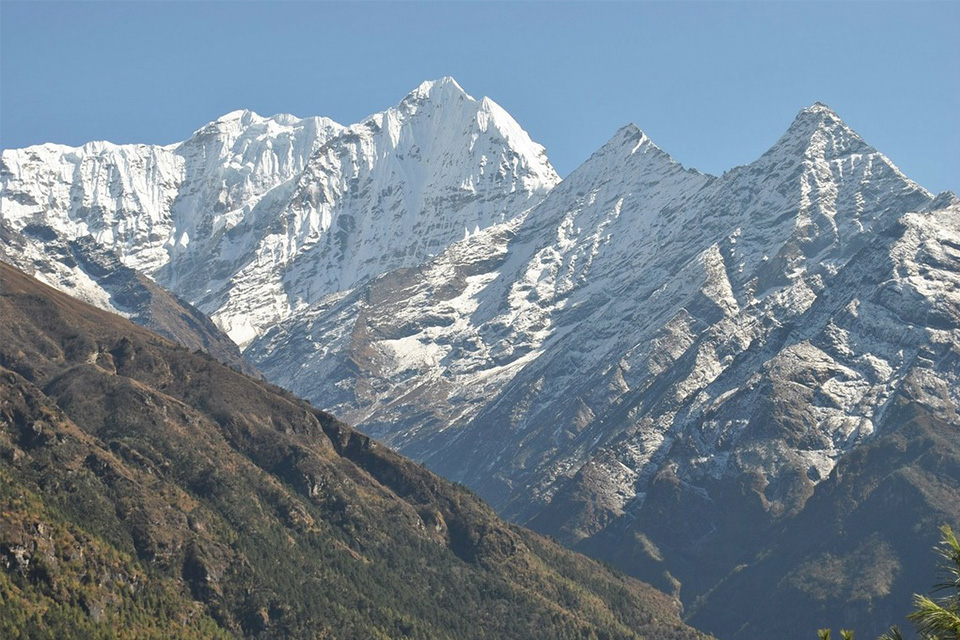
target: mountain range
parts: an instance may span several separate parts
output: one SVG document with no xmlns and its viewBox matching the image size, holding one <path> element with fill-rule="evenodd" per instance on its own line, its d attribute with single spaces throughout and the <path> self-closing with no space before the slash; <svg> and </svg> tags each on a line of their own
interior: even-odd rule
<svg viewBox="0 0 960 640">
<path fill-rule="evenodd" d="M 0 632 L 4 638 L 389 638 L 528 638 L 540 634 L 560 638 L 706 638 L 679 621 L 679 604 L 668 596 L 519 527 L 504 523 L 469 490 L 441 479 L 292 395 L 68 296 L 0 262 L 0 313 L 4 328 L 0 354 Z"/>
<path fill-rule="evenodd" d="M 39 227 L 68 241 L 86 237 L 111 250 L 124 263 L 187 300 L 210 317 L 241 347 L 295 311 L 380 273 L 417 264 L 472 231 L 506 219 L 537 201 L 560 180 L 540 148 L 494 101 L 472 99 L 450 78 L 422 84 L 395 107 L 347 127 L 325 118 L 263 117 L 248 111 L 232 112 L 198 130 L 186 141 L 168 146 L 124 145 L 96 142 L 77 148 L 51 145 L 3 151 L 1 173 L 3 218 L 17 231 Z M 109 296 L 79 269 L 60 276 L 68 289 L 101 306 L 110 306 Z"/>
<path fill-rule="evenodd" d="M 0 206 L 8 257 L 55 286 L 146 323 L 75 255 L 99 252 L 169 290 L 213 319 L 263 375 L 450 479 L 464 483 L 506 516 L 634 574 L 683 600 L 690 620 L 721 637 L 808 637 L 827 622 L 877 634 L 905 610 L 923 568 L 913 546 L 941 522 L 960 523 L 956 409 L 960 396 L 960 204 L 952 194 L 931 195 L 820 103 L 802 110 L 781 138 L 756 161 L 715 177 L 682 167 L 634 125 L 628 125 L 561 182 L 540 147 L 495 102 L 472 99 L 450 78 L 422 84 L 395 107 L 347 128 L 321 118 L 230 113 L 178 145 L 155 147 L 93 143 L 77 149 L 49 145 L 2 152 Z M 884 526 L 901 515 L 909 495 L 909 527 Z"/>
</svg>

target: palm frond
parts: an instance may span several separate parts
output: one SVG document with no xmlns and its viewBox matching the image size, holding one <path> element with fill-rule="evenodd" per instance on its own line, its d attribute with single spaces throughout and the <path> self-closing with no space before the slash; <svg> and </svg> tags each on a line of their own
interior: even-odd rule
<svg viewBox="0 0 960 640">
<path fill-rule="evenodd" d="M 938 554 L 945 560 L 940 567 L 946 572 L 947 580 L 935 585 L 934 590 L 938 591 L 949 590 L 956 591 L 947 598 L 955 608 L 960 608 L 960 543 L 952 529 L 948 524 L 940 527 L 941 541 L 937 549 Z"/>
<path fill-rule="evenodd" d="M 925 596 L 915 595 L 914 600 L 915 610 L 907 616 L 914 624 L 918 632 L 923 636 L 928 635 L 937 640 L 943 639 L 956 640 L 960 637 L 960 615 L 955 611 L 949 610 L 937 602 Z"/>
</svg>

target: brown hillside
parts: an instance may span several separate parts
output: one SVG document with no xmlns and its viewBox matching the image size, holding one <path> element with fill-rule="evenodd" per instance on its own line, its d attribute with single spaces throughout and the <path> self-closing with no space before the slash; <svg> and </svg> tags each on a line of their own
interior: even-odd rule
<svg viewBox="0 0 960 640">
<path fill-rule="evenodd" d="M 503 522 L 470 492 L 435 476 L 293 396 L 45 286 L 4 264 L 0 264 L 0 510 L 0 635 L 7 637 L 208 637 L 217 636 L 376 638 L 530 638 L 702 638 L 682 623 L 676 601 L 646 585 L 613 572 L 528 531 Z"/>
</svg>

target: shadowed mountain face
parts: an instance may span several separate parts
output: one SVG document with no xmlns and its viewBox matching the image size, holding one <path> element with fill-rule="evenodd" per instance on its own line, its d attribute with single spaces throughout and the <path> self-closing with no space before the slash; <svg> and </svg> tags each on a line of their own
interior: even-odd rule
<svg viewBox="0 0 960 640">
<path fill-rule="evenodd" d="M 912 610 L 912 593 L 926 593 L 940 576 L 933 548 L 938 541 L 938 527 L 946 522 L 955 528 L 960 524 L 960 422 L 955 414 L 939 415 L 928 407 L 929 379 L 919 375 L 909 380 L 890 408 L 890 432 L 842 458 L 828 479 L 821 483 L 799 516 L 764 530 L 766 540 L 753 548 L 748 558 L 688 610 L 688 621 L 705 626 L 722 638 L 793 637 L 820 627 L 855 628 L 858 637 L 875 638 L 894 624 L 909 630 L 906 613 Z"/>
<path fill-rule="evenodd" d="M 781 528 L 796 522 L 797 536 L 812 535 L 808 520 L 795 520 L 844 456 L 901 428 L 892 409 L 906 393 L 944 425 L 957 425 L 953 408 L 960 402 L 960 209 L 951 193 L 935 197 L 903 174 L 821 103 L 802 110 L 784 135 L 757 161 L 714 178 L 682 168 L 635 127 L 625 127 L 526 215 L 469 237 L 418 268 L 391 272 L 345 293 L 322 300 L 264 334 L 244 352 L 268 378 L 321 404 L 443 475 L 468 484 L 505 515 L 681 595 L 690 610 L 741 565 L 751 564 Z M 846 604 L 850 619 L 897 617 L 905 608 L 896 595 L 922 586 L 902 582 Z M 805 610 L 804 621 L 778 637 L 800 639 L 815 633 L 822 610 L 785 596 L 770 603 L 771 619 L 794 620 Z M 722 612 L 735 598 L 702 608 L 697 620 L 706 629 L 733 635 L 738 629 Z M 762 580 L 776 585 L 783 576 L 769 572 Z M 913 541 L 898 537 L 892 548 L 902 549 Z"/>
<path fill-rule="evenodd" d="M 146 637 L 407 637 L 434 638 L 509 637 L 702 638 L 680 622 L 677 602 L 640 582 L 618 575 L 523 529 L 503 523 L 469 491 L 442 480 L 292 396 L 58 292 L 0 262 L 2 333 L 0 346 L 0 592 L 0 627 L 5 638 L 16 631 L 58 637 L 109 637 L 119 629 Z"/>
</svg>

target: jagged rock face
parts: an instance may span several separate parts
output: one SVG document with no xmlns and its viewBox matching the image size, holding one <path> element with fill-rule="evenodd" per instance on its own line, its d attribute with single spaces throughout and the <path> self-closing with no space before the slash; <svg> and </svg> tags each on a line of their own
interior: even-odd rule
<svg viewBox="0 0 960 640">
<path fill-rule="evenodd" d="M 293 311 L 385 271 L 415 265 L 476 229 L 509 219 L 535 203 L 559 180 L 542 151 L 499 106 L 488 99 L 474 100 L 451 79 L 424 83 L 395 107 L 348 128 L 324 118 L 297 119 L 286 114 L 265 118 L 248 111 L 231 113 L 199 130 L 185 142 L 165 147 L 92 143 L 80 148 L 46 145 L 2 153 L 0 214 L 15 232 L 35 223 L 51 227 L 68 241 L 87 236 L 118 254 L 124 264 L 146 274 L 206 312 L 241 346 Z"/>
<path fill-rule="evenodd" d="M 269 377 L 326 406 L 447 476 L 474 487 L 503 512 L 653 579 L 668 566 L 694 595 L 725 572 L 735 553 L 750 553 L 752 536 L 766 535 L 771 524 L 798 512 L 841 456 L 896 425 L 884 420 L 886 408 L 907 377 L 922 376 L 946 417 L 958 400 L 957 208 L 951 195 L 934 199 L 819 103 L 801 112 L 784 136 L 758 161 L 715 178 L 681 168 L 634 127 L 625 128 L 524 217 L 470 236 L 417 270 L 395 271 L 338 297 L 329 297 L 258 339 L 246 353 Z M 710 548 L 724 550 L 698 583 L 695 575 Z M 626 562 L 625 556 L 644 553 L 642 539 L 660 560 Z"/>
<path fill-rule="evenodd" d="M 637 226 L 648 186 L 660 208 L 710 185 L 710 177 L 681 169 L 634 127 L 622 130 L 615 139 L 551 192 L 544 203 L 523 216 L 472 235 L 418 269 L 392 272 L 342 296 L 330 297 L 298 315 L 297 320 L 281 325 L 251 346 L 249 356 L 297 374 L 300 392 L 310 395 L 315 379 L 334 377 L 337 383 L 324 400 L 355 416 L 378 435 L 399 444 L 474 413 L 519 371 L 543 354 L 545 342 L 556 338 L 558 319 L 574 323 L 582 305 L 573 297 L 585 287 L 606 297 L 602 282 L 594 289 L 594 273 L 626 266 L 636 256 L 630 235 L 621 232 Z M 376 428 L 398 421 L 417 422 L 417 433 Z M 296 353 L 315 353 L 315 357 L 298 357 Z M 635 171 L 623 170 L 624 161 Z"/>
<path fill-rule="evenodd" d="M 748 639 L 763 636 L 782 638 L 809 638 L 818 627 L 855 628 L 858 636 L 877 637 L 896 623 L 903 629 L 913 626 L 906 619 L 913 593 L 926 591 L 938 575 L 935 548 L 940 527 L 947 522 L 956 529 L 960 519 L 960 425 L 955 413 L 944 418 L 942 390 L 931 386 L 926 367 L 909 374 L 888 406 L 877 437 L 842 457 L 828 478 L 819 484 L 801 513 L 779 524 L 754 546 L 749 557 L 686 611 L 689 621 L 702 622 L 719 637 Z"/>
<path fill-rule="evenodd" d="M 247 353 L 274 379 L 364 425 L 367 430 L 473 486 L 516 518 L 531 518 L 583 469 L 601 494 L 595 497 L 613 517 L 642 500 L 649 480 L 665 465 L 674 441 L 725 406 L 731 414 L 714 420 L 704 446 L 711 474 L 721 474 L 729 459 L 711 456 L 717 442 L 728 443 L 749 421 L 754 407 L 734 394 L 759 368 L 732 366 L 755 352 L 754 366 L 783 371 L 823 369 L 818 377 L 839 385 L 814 418 L 813 437 L 789 443 L 823 477 L 836 457 L 872 432 L 872 418 L 897 378 L 897 360 L 870 361 L 870 384 L 849 381 L 811 346 L 784 344 L 791 324 L 805 315 L 856 253 L 907 212 L 927 207 L 933 199 L 820 104 L 803 111 L 780 141 L 756 162 L 715 178 L 681 168 L 634 127 L 625 128 L 521 220 L 494 227 L 457 244 L 417 271 L 394 272 L 342 296 L 328 298 L 258 340 Z M 596 521 L 583 530 L 570 529 L 570 540 L 595 533 Z M 778 454 L 772 451 L 756 463 L 764 472 Z M 336 389 L 316 383 L 333 378 Z"/>
</svg>

